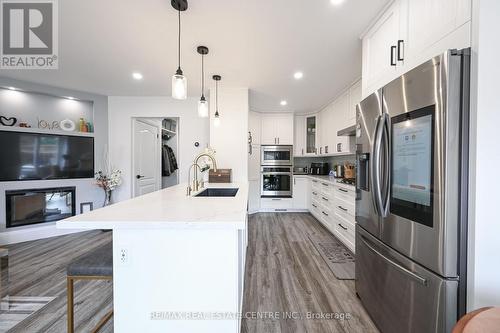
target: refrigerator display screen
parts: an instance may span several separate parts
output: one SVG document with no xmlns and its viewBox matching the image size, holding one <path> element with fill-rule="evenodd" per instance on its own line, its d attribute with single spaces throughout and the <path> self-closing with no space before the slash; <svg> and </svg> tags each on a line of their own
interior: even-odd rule
<svg viewBox="0 0 500 333">
<path fill-rule="evenodd" d="M 433 173 L 433 106 L 397 116 L 392 119 L 392 149 L 391 154 L 392 158 L 391 165 L 392 172 L 391 179 L 391 212 L 417 222 L 432 226 L 432 195 Z"/>
</svg>

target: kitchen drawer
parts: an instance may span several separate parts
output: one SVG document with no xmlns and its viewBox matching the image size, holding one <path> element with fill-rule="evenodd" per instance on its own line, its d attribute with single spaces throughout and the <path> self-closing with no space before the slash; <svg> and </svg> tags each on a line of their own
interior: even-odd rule
<svg viewBox="0 0 500 333">
<path fill-rule="evenodd" d="M 346 246 L 352 251 L 354 252 L 355 244 L 355 224 L 339 220 L 336 220 L 335 232 L 341 241 L 343 241 Z"/>
<path fill-rule="evenodd" d="M 292 208 L 293 207 L 293 203 L 291 198 L 261 198 L 261 208 L 266 210 L 285 211 Z"/>
<path fill-rule="evenodd" d="M 321 185 L 319 180 L 313 179 L 311 181 L 311 187 L 312 189 L 317 191 L 318 192 L 322 191 L 321 190 Z"/>
<path fill-rule="evenodd" d="M 329 209 L 334 206 L 334 201 L 333 197 L 325 193 L 321 193 L 318 197 L 319 203 L 320 203 L 325 206 Z"/>
<path fill-rule="evenodd" d="M 334 191 L 334 185 L 331 184 L 323 181 L 324 182 L 320 182 L 321 191 L 324 195 L 333 197 Z"/>
<path fill-rule="evenodd" d="M 314 189 L 314 187 L 311 191 L 311 200 L 317 200 L 315 201 L 320 202 L 321 198 L 321 191 L 320 193 L 319 189 Z"/>
<path fill-rule="evenodd" d="M 348 188 L 344 187 L 336 186 L 334 188 L 334 197 L 348 202 L 352 202 L 354 205 L 355 199 L 355 190 L 353 189 Z"/>
<path fill-rule="evenodd" d="M 336 213 L 338 213 L 343 216 L 346 215 L 348 216 L 344 217 L 349 220 L 354 219 L 355 213 L 355 207 L 354 203 L 343 201 L 345 200 L 336 200 L 335 202 L 335 206 L 334 208 Z"/>
</svg>

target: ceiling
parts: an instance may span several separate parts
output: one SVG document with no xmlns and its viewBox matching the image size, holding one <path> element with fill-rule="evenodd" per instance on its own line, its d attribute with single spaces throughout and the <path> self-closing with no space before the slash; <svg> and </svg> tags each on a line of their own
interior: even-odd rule
<svg viewBox="0 0 500 333">
<path fill-rule="evenodd" d="M 188 79 L 188 96 L 200 96 L 200 57 L 196 52 L 196 45 L 206 45 L 211 51 L 206 57 L 207 82 L 213 73 L 222 75 L 221 86 L 250 87 L 250 108 L 255 111 L 287 111 L 302 112 L 315 111 L 325 105 L 361 75 L 361 43 L 359 36 L 388 0 L 346 0 L 341 6 L 334 6 L 327 0 L 189 0 L 189 9 L 182 14 L 182 68 Z M 1 70 L 0 75 L 55 86 L 107 95 L 138 96 L 153 96 L 170 95 L 170 80 L 177 67 L 177 13 L 170 5 L 170 0 L 65 0 L 59 2 L 59 70 Z M 133 71 L 140 71 L 145 78 L 141 81 L 134 81 L 131 76 Z M 294 80 L 294 71 L 301 71 L 305 74 L 302 80 Z M 289 101 L 287 106 L 279 105 L 282 99 Z"/>
</svg>

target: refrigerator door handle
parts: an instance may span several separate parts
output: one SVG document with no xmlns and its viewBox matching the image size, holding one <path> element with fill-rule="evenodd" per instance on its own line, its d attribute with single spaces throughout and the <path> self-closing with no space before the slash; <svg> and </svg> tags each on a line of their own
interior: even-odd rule
<svg viewBox="0 0 500 333">
<path fill-rule="evenodd" d="M 380 115 L 377 119 L 376 130 L 374 138 L 373 150 L 372 159 L 373 162 L 371 170 L 372 170 L 372 177 L 373 183 L 372 190 L 372 194 L 376 210 L 379 216 L 383 216 L 383 205 L 381 193 L 381 173 L 380 169 L 381 165 L 381 156 L 380 156 L 382 145 L 384 121 Z"/>
<path fill-rule="evenodd" d="M 424 286 L 427 286 L 427 279 L 424 278 L 418 275 L 394 261 L 390 259 L 385 256 L 373 246 L 369 244 L 369 243 L 364 236 L 361 236 L 361 239 L 364 244 L 368 249 L 372 251 L 401 272 L 402 273 L 411 278 L 419 283 Z"/>
<path fill-rule="evenodd" d="M 391 174 L 391 165 L 390 138 L 390 118 L 386 113 L 382 117 L 381 133 L 384 150 L 384 160 L 383 189 L 383 194 L 380 190 L 381 203 L 380 210 L 382 217 L 387 217 L 389 209 L 390 198 Z"/>
</svg>

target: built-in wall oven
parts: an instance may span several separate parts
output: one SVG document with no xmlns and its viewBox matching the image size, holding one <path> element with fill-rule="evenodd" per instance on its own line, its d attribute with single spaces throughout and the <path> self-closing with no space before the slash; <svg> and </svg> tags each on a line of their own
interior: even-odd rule
<svg viewBox="0 0 500 333">
<path fill-rule="evenodd" d="M 261 166 L 261 196 L 266 197 L 292 197 L 292 188 L 293 166 Z"/>
<path fill-rule="evenodd" d="M 282 145 L 278 146 L 274 145 L 273 146 L 263 145 L 261 148 L 261 166 L 292 166 L 293 162 L 293 146 L 287 145 Z"/>
</svg>

